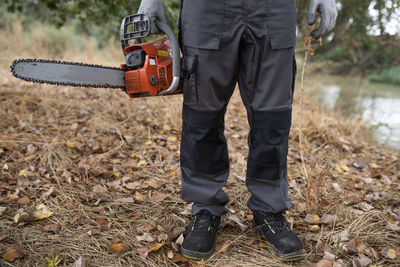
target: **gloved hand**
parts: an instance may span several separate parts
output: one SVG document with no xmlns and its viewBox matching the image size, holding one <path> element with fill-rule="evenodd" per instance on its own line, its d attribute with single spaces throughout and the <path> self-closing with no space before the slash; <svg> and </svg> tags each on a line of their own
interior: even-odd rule
<svg viewBox="0 0 400 267">
<path fill-rule="evenodd" d="M 316 13 L 319 12 L 321 16 L 321 22 L 318 28 L 311 32 L 311 36 L 315 39 L 319 38 L 325 33 L 333 29 L 335 25 L 337 16 L 337 12 L 335 0 L 310 0 L 309 10 L 308 15 L 308 24 L 313 25 L 316 20 Z"/>
<path fill-rule="evenodd" d="M 151 24 L 151 32 L 152 34 L 156 34 L 161 33 L 157 26 L 156 25 L 155 21 L 158 20 L 167 23 L 166 13 L 163 4 L 161 0 L 142 0 L 140 6 L 138 10 L 138 14 L 146 14 L 149 16 Z"/>
</svg>

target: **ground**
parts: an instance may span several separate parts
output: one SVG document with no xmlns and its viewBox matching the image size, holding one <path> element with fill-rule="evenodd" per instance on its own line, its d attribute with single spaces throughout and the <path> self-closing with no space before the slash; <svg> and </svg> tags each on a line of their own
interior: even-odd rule
<svg viewBox="0 0 400 267">
<path fill-rule="evenodd" d="M 9 73 L 7 62 L 3 60 L 0 71 L 0 238 L 0 266 L 44 266 L 58 257 L 60 266 L 72 266 L 81 256 L 87 266 L 287 266 L 273 259 L 263 244 L 259 242 L 252 228 L 251 214 L 245 203 L 249 196 L 245 186 L 245 174 L 248 126 L 245 112 L 237 90 L 232 98 L 226 117 L 226 134 L 229 145 L 231 171 L 226 190 L 231 199 L 227 206 L 229 213 L 223 217 L 214 254 L 206 261 L 194 262 L 183 258 L 179 252 L 180 235 L 190 220 L 190 204 L 182 201 L 180 195 L 179 145 L 181 129 L 181 96 L 130 99 L 118 90 L 109 90 L 39 85 L 15 80 Z M 344 119 L 334 111 L 325 109 L 304 97 L 300 106 L 300 95 L 297 87 L 288 159 L 290 192 L 294 207 L 285 215 L 305 245 L 308 256 L 298 265 L 339 266 L 366 266 L 370 263 L 381 265 L 400 265 L 400 184 L 400 171 L 399 152 L 385 148 L 371 140 L 368 128 L 358 119 Z M 40 219 L 33 213 L 43 203 L 47 209 Z"/>
</svg>

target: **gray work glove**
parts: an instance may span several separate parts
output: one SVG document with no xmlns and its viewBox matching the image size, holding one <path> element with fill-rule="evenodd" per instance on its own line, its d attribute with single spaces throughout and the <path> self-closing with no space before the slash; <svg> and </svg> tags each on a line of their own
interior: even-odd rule
<svg viewBox="0 0 400 267">
<path fill-rule="evenodd" d="M 161 33 L 157 26 L 156 25 L 155 21 L 158 20 L 167 23 L 166 13 L 163 4 L 161 0 L 142 0 L 140 6 L 138 10 L 138 14 L 147 14 L 149 17 L 151 24 L 151 32 L 152 34 L 156 34 Z"/>
<path fill-rule="evenodd" d="M 308 15 L 308 24 L 313 25 L 316 21 L 316 12 L 320 13 L 321 19 L 320 25 L 318 28 L 311 32 L 311 36 L 315 39 L 317 39 L 327 32 L 332 30 L 335 25 L 337 16 L 337 12 L 335 0 L 310 0 L 309 10 Z"/>
</svg>

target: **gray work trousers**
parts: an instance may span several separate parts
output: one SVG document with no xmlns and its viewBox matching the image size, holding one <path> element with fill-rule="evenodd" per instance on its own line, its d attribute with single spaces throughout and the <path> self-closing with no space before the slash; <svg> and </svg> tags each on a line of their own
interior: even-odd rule
<svg viewBox="0 0 400 267">
<path fill-rule="evenodd" d="M 225 205 L 229 200 L 223 189 L 229 175 L 229 161 L 226 140 L 224 136 L 224 117 L 229 100 L 238 82 L 242 100 L 246 108 L 250 129 L 248 140 L 249 148 L 247 167 L 246 184 L 251 196 L 247 204 L 250 209 L 271 212 L 283 212 L 291 207 L 291 201 L 288 195 L 287 166 L 288 139 L 291 123 L 291 112 L 296 66 L 294 55 L 294 49 L 296 41 L 296 13 L 295 0 L 183 0 L 180 19 L 180 41 L 183 52 L 183 87 L 184 95 L 181 155 L 182 197 L 185 201 L 193 202 L 192 214 L 204 209 L 219 217 L 226 212 Z"/>
</svg>

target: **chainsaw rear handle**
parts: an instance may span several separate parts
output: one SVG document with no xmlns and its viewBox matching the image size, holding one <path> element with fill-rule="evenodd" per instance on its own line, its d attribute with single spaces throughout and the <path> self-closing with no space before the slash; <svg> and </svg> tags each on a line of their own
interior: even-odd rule
<svg viewBox="0 0 400 267">
<path fill-rule="evenodd" d="M 171 84 L 169 88 L 166 90 L 159 92 L 158 95 L 165 95 L 173 93 L 176 91 L 180 83 L 181 65 L 180 55 L 179 44 L 174 32 L 173 31 L 169 26 L 168 24 L 158 20 L 156 22 L 157 27 L 163 32 L 167 35 L 171 43 L 172 49 L 173 71 L 173 79 Z"/>
</svg>

